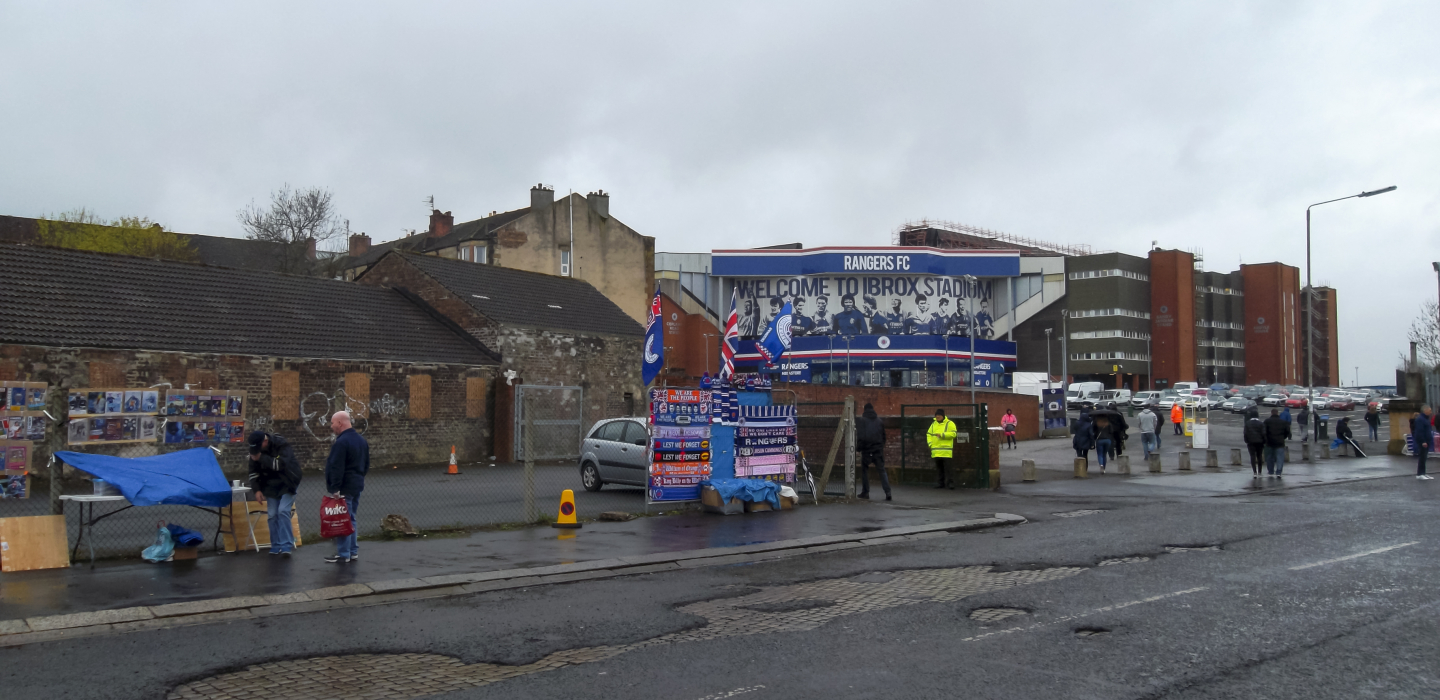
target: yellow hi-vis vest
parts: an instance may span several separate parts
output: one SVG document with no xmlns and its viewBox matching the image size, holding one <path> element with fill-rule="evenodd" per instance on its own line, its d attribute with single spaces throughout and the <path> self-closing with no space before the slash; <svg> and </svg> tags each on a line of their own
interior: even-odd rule
<svg viewBox="0 0 1440 700">
<path fill-rule="evenodd" d="M 940 422 L 932 421 L 927 432 L 927 444 L 932 458 L 950 458 L 957 432 L 956 424 L 947 418 Z"/>
</svg>

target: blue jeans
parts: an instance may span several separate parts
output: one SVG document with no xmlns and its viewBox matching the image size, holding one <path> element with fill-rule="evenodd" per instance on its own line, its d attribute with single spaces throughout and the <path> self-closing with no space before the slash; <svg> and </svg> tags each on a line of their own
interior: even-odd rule
<svg viewBox="0 0 1440 700">
<path fill-rule="evenodd" d="M 266 498 L 271 548 L 271 552 L 291 552 L 294 548 L 294 536 L 291 519 L 295 494 L 282 494 L 279 498 Z"/>
<path fill-rule="evenodd" d="M 1285 455 L 1285 447 L 1274 447 L 1266 445 L 1264 449 L 1265 462 L 1268 474 L 1275 475 L 1280 475 L 1283 471 Z"/>
<path fill-rule="evenodd" d="M 1096 441 L 1096 448 L 1098 455 L 1099 466 L 1103 469 L 1106 465 L 1108 455 L 1113 445 L 1113 441 L 1109 439 L 1101 439 Z"/>
<path fill-rule="evenodd" d="M 356 521 L 358 509 L 359 494 L 353 497 L 345 496 L 350 519 L 354 532 L 347 536 L 336 538 L 337 556 L 344 558 L 350 558 L 358 555 L 358 526 Z"/>
<path fill-rule="evenodd" d="M 1158 452 L 1159 448 L 1158 440 L 1156 434 L 1152 433 L 1142 433 L 1141 436 L 1144 456 L 1148 459 L 1152 452 Z"/>
</svg>

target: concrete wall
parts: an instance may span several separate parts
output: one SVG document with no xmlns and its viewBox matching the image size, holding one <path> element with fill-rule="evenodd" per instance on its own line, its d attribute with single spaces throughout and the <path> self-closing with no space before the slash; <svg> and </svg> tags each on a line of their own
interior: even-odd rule
<svg viewBox="0 0 1440 700">
<path fill-rule="evenodd" d="M 49 383 L 51 414 L 62 418 L 65 392 L 71 388 L 144 389 L 168 384 L 172 387 L 247 391 L 244 416 L 247 432 L 259 429 L 277 432 L 289 438 L 304 470 L 322 470 L 330 446 L 329 414 L 346 407 L 356 415 L 356 427 L 370 442 L 373 467 L 447 461 L 452 443 L 463 460 L 481 460 L 491 453 L 490 421 L 484 405 L 467 407 L 468 380 L 474 377 L 493 384 L 493 367 L 309 359 L 240 355 L 106 350 L 0 345 L 0 379 Z M 98 454 L 135 456 L 165 453 L 196 446 L 157 443 L 65 446 L 65 420 L 50 424 L 46 444 L 31 461 L 42 472 L 52 449 L 71 449 Z M 298 372 L 300 414 L 309 420 L 278 417 L 272 409 L 272 373 L 283 370 Z M 423 374 L 432 377 L 429 418 L 411 418 L 410 376 Z M 219 461 L 227 474 L 237 479 L 249 470 L 244 445 L 223 445 Z M 368 377 L 368 394 L 360 397 L 354 383 L 347 389 L 346 374 L 359 373 Z"/>
<path fill-rule="evenodd" d="M 589 282 L 642 325 L 647 317 L 650 298 L 654 290 L 654 238 L 642 235 L 608 214 L 608 195 L 593 194 L 589 197 L 573 194 L 552 202 L 532 199 L 533 212 L 497 229 L 492 263 L 504 267 L 556 275 L 561 273 L 562 251 L 570 246 L 570 223 L 572 213 L 574 224 L 574 255 L 572 259 L 572 276 Z"/>
</svg>

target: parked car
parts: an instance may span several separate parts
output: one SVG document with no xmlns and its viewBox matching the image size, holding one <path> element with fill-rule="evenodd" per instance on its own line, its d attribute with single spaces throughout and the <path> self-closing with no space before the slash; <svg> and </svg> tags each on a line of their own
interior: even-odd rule
<svg viewBox="0 0 1440 700">
<path fill-rule="evenodd" d="M 1207 407 L 1211 410 L 1221 410 L 1224 403 L 1229 399 L 1217 392 L 1213 392 L 1206 397 Z"/>
<path fill-rule="evenodd" d="M 1317 410 L 1324 410 L 1330 407 L 1331 398 L 1327 396 L 1318 396 L 1314 398 L 1313 407 Z"/>
<path fill-rule="evenodd" d="M 1236 413 L 1242 413 L 1253 407 L 1257 406 L 1256 401 L 1243 397 L 1236 397 L 1226 402 L 1226 410 Z"/>
<path fill-rule="evenodd" d="M 1143 391 L 1135 394 L 1130 403 L 1134 408 L 1139 409 L 1148 406 L 1155 406 L 1158 402 L 1161 395 L 1160 391 Z"/>
<path fill-rule="evenodd" d="M 1156 409 L 1168 412 L 1176 403 L 1181 401 L 1183 397 L 1177 392 L 1173 390 L 1163 390 L 1156 402 L 1155 407 Z"/>
<path fill-rule="evenodd" d="M 606 483 L 642 486 L 647 485 L 647 475 L 650 458 L 649 432 L 642 420 L 633 418 L 599 420 L 590 433 L 582 442 L 580 464 L 581 484 L 588 491 L 598 491 Z"/>
<path fill-rule="evenodd" d="M 1286 400 L 1288 397 L 1282 393 L 1271 393 L 1271 394 L 1264 396 L 1260 403 L 1265 406 L 1277 407 L 1285 405 Z"/>
<path fill-rule="evenodd" d="M 1348 396 L 1337 396 L 1328 402 L 1328 410 L 1347 411 L 1355 410 L 1356 405 L 1355 400 Z"/>
<path fill-rule="evenodd" d="M 1302 393 L 1298 393 L 1286 398 L 1283 404 L 1284 407 L 1298 409 L 1307 405 L 1308 401 L 1307 397 Z"/>
</svg>

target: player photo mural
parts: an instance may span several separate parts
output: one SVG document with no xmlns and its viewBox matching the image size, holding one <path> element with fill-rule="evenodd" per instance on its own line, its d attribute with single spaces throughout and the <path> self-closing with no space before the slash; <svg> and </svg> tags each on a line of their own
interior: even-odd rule
<svg viewBox="0 0 1440 700">
<path fill-rule="evenodd" d="M 992 282 L 984 279 L 973 283 L 963 278 L 897 275 L 893 276 L 806 276 L 736 279 L 736 286 L 739 303 L 739 329 L 742 337 L 757 338 L 787 301 L 793 305 L 794 313 L 792 331 L 795 336 L 852 335 L 947 335 L 969 337 L 972 326 L 970 312 L 972 300 L 974 311 L 973 327 L 977 339 L 994 339 L 994 319 L 991 312 Z"/>
</svg>

